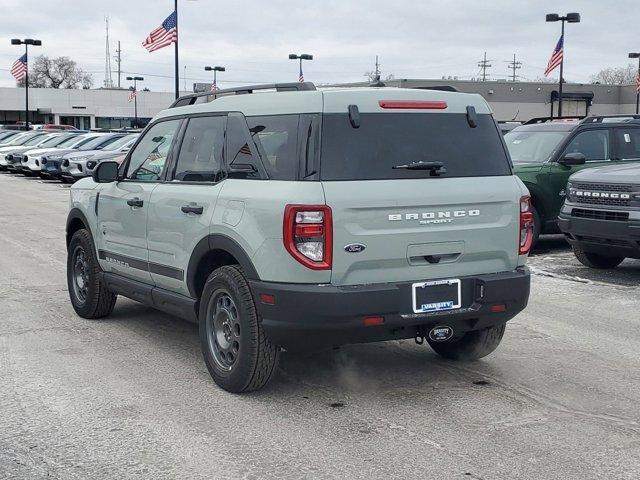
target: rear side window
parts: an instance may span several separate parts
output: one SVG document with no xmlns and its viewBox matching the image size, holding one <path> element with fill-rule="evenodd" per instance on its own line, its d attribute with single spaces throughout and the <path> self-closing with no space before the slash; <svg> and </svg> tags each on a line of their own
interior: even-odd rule
<svg viewBox="0 0 640 480">
<path fill-rule="evenodd" d="M 298 176 L 298 135 L 299 115 L 278 115 L 276 116 L 265 116 L 247 117 L 248 126 L 255 144 L 262 158 L 264 166 L 270 179 L 279 180 L 296 180 Z"/>
<path fill-rule="evenodd" d="M 640 128 L 616 128 L 615 133 L 617 145 L 617 157 L 622 160 L 636 160 L 640 159 Z"/>
<path fill-rule="evenodd" d="M 223 146 L 224 148 L 226 116 L 215 116 L 211 117 L 196 117 L 190 119 L 181 145 L 173 179 L 179 181 L 204 182 L 215 182 L 221 180 Z"/>
<path fill-rule="evenodd" d="M 266 178 L 266 173 L 261 161 L 257 148 L 253 139 L 254 133 L 250 132 L 246 119 L 241 113 L 232 112 L 228 114 L 227 123 L 227 130 L 226 141 L 227 145 L 226 154 L 226 159 L 228 174 L 229 178 L 248 179 L 262 179 Z"/>
<path fill-rule="evenodd" d="M 353 129 L 346 114 L 325 114 L 322 121 L 321 180 L 364 180 L 429 178 L 431 172 L 424 170 L 393 169 L 394 166 L 420 162 L 442 162 L 447 171 L 441 178 L 511 175 L 511 169 L 499 132 L 491 115 L 477 114 L 477 128 L 470 128 L 465 114 L 403 113 L 377 113 L 361 114 L 360 127 Z"/>
</svg>

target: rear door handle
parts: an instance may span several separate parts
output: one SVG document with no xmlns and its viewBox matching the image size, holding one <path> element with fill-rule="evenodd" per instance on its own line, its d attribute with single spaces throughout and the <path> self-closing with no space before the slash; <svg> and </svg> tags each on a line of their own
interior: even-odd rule
<svg viewBox="0 0 640 480">
<path fill-rule="evenodd" d="M 189 205 L 185 205 L 181 207 L 181 211 L 187 214 L 192 213 L 197 215 L 201 215 L 203 212 L 203 206 L 199 206 L 191 204 Z"/>
<path fill-rule="evenodd" d="M 127 205 L 131 206 L 132 207 L 142 207 L 143 205 L 143 200 L 137 197 L 135 197 L 135 198 L 127 200 Z"/>
</svg>

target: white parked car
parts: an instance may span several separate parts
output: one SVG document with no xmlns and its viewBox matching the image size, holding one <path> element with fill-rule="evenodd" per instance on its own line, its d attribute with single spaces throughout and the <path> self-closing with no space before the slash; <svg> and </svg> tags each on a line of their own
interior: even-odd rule
<svg viewBox="0 0 640 480">
<path fill-rule="evenodd" d="M 69 160 L 68 166 L 62 168 L 62 177 L 70 181 L 75 181 L 81 178 L 92 175 L 93 170 L 98 163 L 107 159 L 111 160 L 124 154 L 128 151 L 135 142 L 139 135 L 140 134 L 130 134 L 120 138 L 105 146 L 100 150 L 82 152 L 66 155 L 65 159 Z"/>
<path fill-rule="evenodd" d="M 61 132 L 50 135 L 51 138 L 44 142 L 37 148 L 25 151 L 21 154 L 14 154 L 20 161 L 20 168 L 16 167 L 16 170 L 20 169 L 22 173 L 26 175 L 37 174 L 41 171 L 42 165 L 42 159 L 45 155 L 73 151 L 74 148 L 89 140 L 83 135 L 76 133 Z"/>
<path fill-rule="evenodd" d="M 13 141 L 2 147 L 0 147 L 0 170 L 5 170 L 9 169 L 9 163 L 13 167 L 12 155 L 15 153 L 20 153 L 38 146 L 46 140 L 48 134 L 41 132 L 26 132 L 21 135 L 15 137 Z"/>
</svg>

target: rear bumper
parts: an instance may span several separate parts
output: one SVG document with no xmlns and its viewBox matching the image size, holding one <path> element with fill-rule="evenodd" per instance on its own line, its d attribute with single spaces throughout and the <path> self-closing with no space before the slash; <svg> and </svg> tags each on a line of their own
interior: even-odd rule
<svg viewBox="0 0 640 480">
<path fill-rule="evenodd" d="M 617 256 L 629 258 L 640 258 L 640 220 L 619 221 L 604 220 L 574 217 L 562 212 L 558 219 L 558 225 L 570 244 L 588 252 L 609 256 Z"/>
<path fill-rule="evenodd" d="M 412 338 L 419 334 L 425 337 L 432 327 L 444 325 L 452 327 L 456 335 L 501 324 L 511 319 L 527 306 L 530 288 L 530 274 L 526 266 L 510 272 L 462 277 L 462 308 L 443 312 L 412 314 L 412 283 L 364 285 L 339 287 L 328 285 L 284 284 L 256 281 L 250 281 L 254 299 L 266 333 L 274 343 L 289 347 L 312 344 L 334 345 L 369 342 L 403 338 Z M 377 326 L 364 327 L 363 320 L 369 316 L 384 316 L 384 324 Z M 262 304 L 260 294 L 275 296 L 275 305 Z M 491 311 L 492 305 L 503 304 L 507 307 L 504 312 L 495 313 Z"/>
</svg>

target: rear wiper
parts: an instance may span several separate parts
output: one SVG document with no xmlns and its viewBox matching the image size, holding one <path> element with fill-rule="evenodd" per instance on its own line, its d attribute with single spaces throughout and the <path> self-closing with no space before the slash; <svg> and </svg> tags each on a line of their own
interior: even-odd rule
<svg viewBox="0 0 640 480">
<path fill-rule="evenodd" d="M 419 170 L 429 170 L 431 176 L 438 176 L 444 174 L 447 172 L 443 162 L 437 161 L 419 161 L 401 165 L 396 165 L 391 168 L 396 169 Z"/>
</svg>

